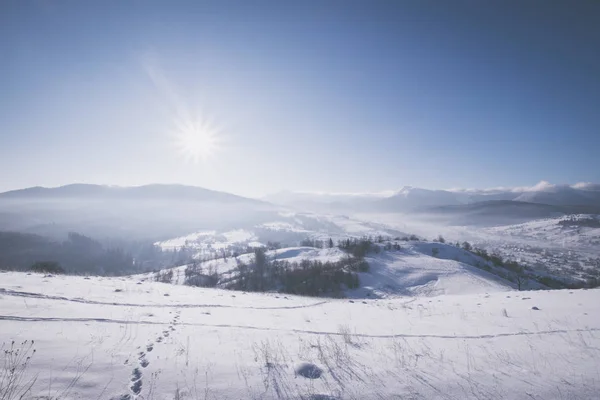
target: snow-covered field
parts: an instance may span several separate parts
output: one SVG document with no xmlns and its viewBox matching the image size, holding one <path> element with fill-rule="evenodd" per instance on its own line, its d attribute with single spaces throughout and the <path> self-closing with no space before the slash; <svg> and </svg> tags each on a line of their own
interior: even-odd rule
<svg viewBox="0 0 600 400">
<path fill-rule="evenodd" d="M 402 292 L 411 296 L 398 295 L 372 299 L 331 299 L 299 297 L 272 293 L 258 294 L 198 288 L 125 278 L 76 277 L 18 273 L 0 273 L 0 333 L 5 346 L 32 340 L 35 351 L 23 376 L 23 383 L 37 378 L 27 398 L 94 399 L 532 399 L 593 399 L 600 389 L 600 290 L 518 292 L 460 262 L 427 257 L 427 249 L 413 248 L 372 260 L 372 277 L 359 290 Z M 299 256 L 303 249 L 287 252 Z"/>
</svg>

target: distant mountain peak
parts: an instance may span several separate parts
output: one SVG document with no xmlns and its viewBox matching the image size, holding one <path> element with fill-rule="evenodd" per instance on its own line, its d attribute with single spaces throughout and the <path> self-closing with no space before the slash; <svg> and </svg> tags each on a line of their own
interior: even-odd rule
<svg viewBox="0 0 600 400">
<path fill-rule="evenodd" d="M 0 193 L 0 199 L 59 199 L 63 198 L 76 199 L 120 199 L 143 200 L 177 200 L 231 202 L 242 202 L 263 203 L 259 200 L 252 199 L 225 192 L 216 191 L 200 187 L 180 184 L 164 184 L 160 183 L 137 186 L 115 186 L 79 183 L 75 183 L 62 186 L 49 188 L 39 186 Z"/>
</svg>

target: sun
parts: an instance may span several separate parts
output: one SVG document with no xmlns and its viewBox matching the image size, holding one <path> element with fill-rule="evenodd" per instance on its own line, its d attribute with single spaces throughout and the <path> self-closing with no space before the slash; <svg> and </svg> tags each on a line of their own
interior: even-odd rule
<svg viewBox="0 0 600 400">
<path fill-rule="evenodd" d="M 219 130 L 207 120 L 200 118 L 194 120 L 190 119 L 177 121 L 177 129 L 175 133 L 175 144 L 180 154 L 188 161 L 195 163 L 202 161 L 206 161 L 215 155 L 219 148 Z"/>
</svg>

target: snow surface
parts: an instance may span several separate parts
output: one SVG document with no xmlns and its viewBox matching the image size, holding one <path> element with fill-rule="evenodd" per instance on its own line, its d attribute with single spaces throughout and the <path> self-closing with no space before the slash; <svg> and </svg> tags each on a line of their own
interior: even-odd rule
<svg viewBox="0 0 600 400">
<path fill-rule="evenodd" d="M 438 243 L 419 243 L 410 245 L 399 251 L 391 251 L 369 256 L 366 259 L 370 266 L 370 272 L 360 274 L 361 288 L 352 294 L 361 293 L 365 289 L 370 290 L 373 297 L 387 297 L 398 295 L 436 296 L 442 294 L 464 294 L 487 293 L 511 290 L 512 286 L 509 282 L 466 263 L 469 254 L 460 249 L 451 246 Z M 434 247 L 439 253 L 437 257 L 430 256 Z"/>
<path fill-rule="evenodd" d="M 431 399 L 595 399 L 600 388 L 600 290 L 515 292 L 509 291 L 429 297 L 401 297 L 374 300 L 324 299 L 271 294 L 256 294 L 196 288 L 123 278 L 51 276 L 10 272 L 0 274 L 0 311 L 2 342 L 34 340 L 35 353 L 26 372 L 25 381 L 37 376 L 31 396 L 42 398 L 83 399 Z M 423 266 L 427 259 L 416 254 L 404 257 L 402 262 Z M 312 364 L 322 372 L 319 376 L 300 373 Z M 449 266 L 446 261 L 437 264 L 442 271 Z"/>
</svg>

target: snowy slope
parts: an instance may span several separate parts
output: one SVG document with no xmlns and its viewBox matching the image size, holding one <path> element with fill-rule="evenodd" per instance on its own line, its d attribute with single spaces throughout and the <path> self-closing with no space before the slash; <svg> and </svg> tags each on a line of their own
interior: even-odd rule
<svg viewBox="0 0 600 400">
<path fill-rule="evenodd" d="M 411 245 L 400 251 L 386 252 L 366 258 L 371 267 L 370 273 L 360 273 L 361 288 L 353 293 L 360 293 L 362 288 L 373 291 L 373 295 L 379 297 L 387 297 L 400 294 L 407 295 L 434 296 L 444 294 L 464 294 L 487 293 L 512 290 L 510 283 L 491 274 L 468 264 L 465 256 L 465 252 L 454 247 L 436 243 L 420 243 Z M 437 257 L 430 256 L 434 247 L 439 253 Z"/>
<path fill-rule="evenodd" d="M 297 244 L 305 239 L 327 240 L 331 238 L 335 241 L 352 237 L 371 236 L 375 237 L 381 235 L 386 237 L 404 235 L 404 233 L 387 225 L 366 220 L 357 219 L 342 215 L 328 215 L 283 211 L 278 213 L 276 218 L 265 221 L 261 223 L 232 230 L 214 231 L 201 231 L 155 243 L 165 250 L 177 249 L 184 246 L 197 251 L 199 255 L 220 255 L 221 250 L 239 251 L 248 246 L 253 247 L 265 245 L 268 241 L 277 242 L 290 246 Z"/>
<path fill-rule="evenodd" d="M 549 241 L 560 247 L 564 247 L 566 245 L 588 247 L 600 245 L 600 216 L 596 215 L 586 215 L 580 214 L 537 220 L 526 223 L 499 227 L 489 228 L 485 230 L 491 234 L 507 236 L 524 239 Z M 589 224 L 594 223 L 598 226 L 586 226 L 586 222 Z"/>
<path fill-rule="evenodd" d="M 0 312 L 2 340 L 20 347 L 23 340 L 34 340 L 35 351 L 23 376 L 23 383 L 37 376 L 28 398 L 95 399 L 494 399 L 594 399 L 600 389 L 598 362 L 600 355 L 600 290 L 504 292 L 359 301 L 314 299 L 270 294 L 246 294 L 116 278 L 46 277 L 37 274 L 5 273 L 0 275 Z M 305 373 L 312 368 L 302 363 L 314 364 L 313 374 Z"/>
<path fill-rule="evenodd" d="M 366 259 L 370 266 L 370 271 L 359 274 L 360 288 L 346 294 L 354 298 L 378 298 L 411 295 L 423 295 L 432 296 L 442 294 L 483 293 L 513 289 L 510 283 L 473 266 L 478 262 L 485 262 L 480 258 L 453 246 L 439 243 L 428 242 L 404 243 L 401 250 L 382 251 L 378 254 L 370 254 Z M 290 247 L 266 252 L 268 259 L 286 260 L 291 263 L 306 260 L 326 262 L 334 262 L 349 256 L 337 247 L 321 249 L 309 247 Z M 219 259 L 201 262 L 203 271 L 213 271 L 227 278 L 235 278 L 238 262 L 253 264 L 254 254 L 245 254 L 235 258 Z M 187 266 L 173 268 L 172 284 L 183 284 Z M 133 279 L 154 281 L 157 274 L 151 273 L 133 275 Z M 436 257 L 432 256 L 434 248 L 437 253 Z"/>
<path fill-rule="evenodd" d="M 477 242 L 481 245 L 501 254 L 501 255 L 535 267 L 542 272 L 567 281 L 577 280 L 584 281 L 600 277 L 600 215 L 571 215 L 555 218 L 542 219 L 526 223 L 483 229 L 479 232 L 480 236 Z"/>
<path fill-rule="evenodd" d="M 522 223 L 489 227 L 463 226 L 443 226 L 432 221 L 425 222 L 421 220 L 400 215 L 384 214 L 363 214 L 355 217 L 385 223 L 391 227 L 431 238 L 441 235 L 449 242 L 466 241 L 479 248 L 485 249 L 490 253 L 497 253 L 506 259 L 514 260 L 522 264 L 532 267 L 542 275 L 549 275 L 571 283 L 575 280 L 581 283 L 591 278 L 600 278 L 600 225 L 600 214 L 576 214 L 550 218 L 544 218 Z M 471 261 L 465 260 L 469 264 L 474 265 Z"/>
<path fill-rule="evenodd" d="M 299 262 L 305 259 L 312 260 L 318 260 L 323 262 L 330 261 L 338 261 L 347 254 L 336 248 L 317 249 L 310 247 L 291 247 L 282 249 L 267 251 L 267 257 L 271 260 L 285 260 L 289 262 Z M 211 271 L 222 275 L 226 275 L 230 276 L 235 273 L 238 263 L 251 264 L 254 260 L 254 253 L 248 253 L 235 257 L 229 257 L 225 259 L 217 259 L 205 261 L 200 264 L 205 272 Z M 171 283 L 176 284 L 184 284 L 185 273 L 186 265 L 164 269 L 159 272 L 163 273 L 172 270 L 173 272 Z M 132 275 L 131 278 L 143 281 L 150 280 L 155 280 L 156 274 L 155 272 Z"/>
</svg>

